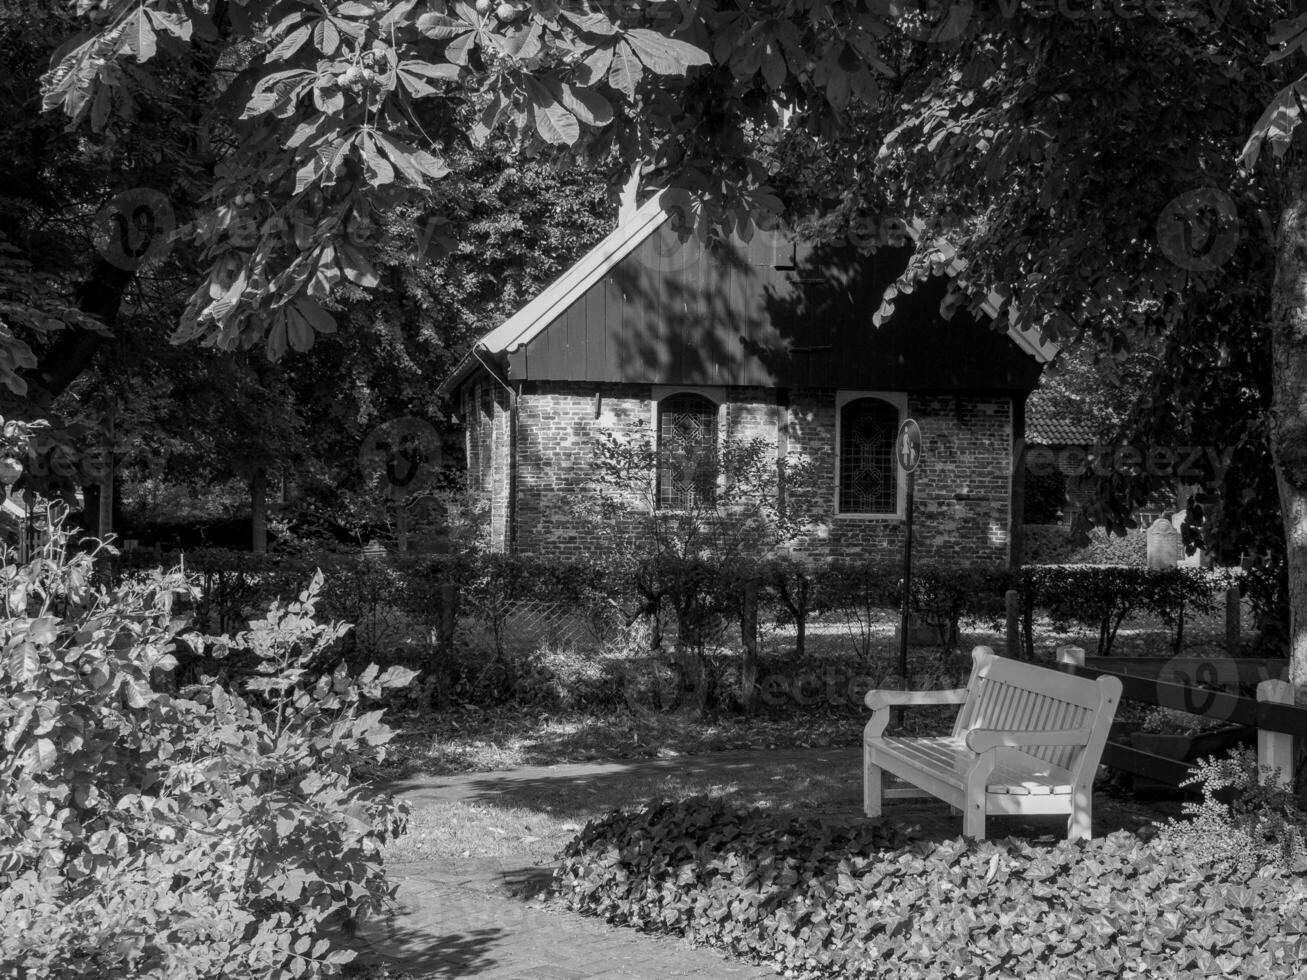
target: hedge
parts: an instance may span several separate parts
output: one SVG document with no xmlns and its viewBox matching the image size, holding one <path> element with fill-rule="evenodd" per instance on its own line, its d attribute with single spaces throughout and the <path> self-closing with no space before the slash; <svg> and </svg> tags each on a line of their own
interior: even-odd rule
<svg viewBox="0 0 1307 980">
<path fill-rule="evenodd" d="M 319 566 L 327 574 L 322 604 L 326 615 L 355 623 L 346 654 L 386 659 L 404 645 L 403 630 L 426 646 L 441 624 L 447 585 L 454 585 L 463 619 L 490 633 L 497 656 L 505 653 L 505 625 L 515 602 L 525 599 L 567 604 L 589 615 L 631 621 L 658 608 L 673 615 L 681 636 L 696 646 L 708 636 L 709 623 L 741 616 L 745 592 L 756 587 L 760 600 L 796 624 L 796 656 L 803 656 L 805 627 L 810 616 L 829 611 L 870 624 L 879 611 L 898 609 L 902 585 L 899 565 L 877 561 L 804 562 L 792 559 L 717 563 L 700 558 L 665 558 L 610 567 L 600 562 L 566 562 L 496 554 L 368 557 L 327 552 L 284 556 L 208 549 L 161 557 L 138 552 L 124 556 L 122 570 L 181 563 L 200 578 L 201 593 L 192 610 L 202 628 L 215 633 L 240 627 L 250 612 L 299 589 Z M 1014 573 L 999 565 L 947 566 L 923 563 L 914 569 L 912 607 L 919 619 L 936 630 L 943 652 L 955 649 L 962 621 L 1002 625 L 1005 591 L 1015 589 L 1020 597 L 1026 656 L 1034 656 L 1033 623 L 1039 611 L 1047 612 L 1057 628 L 1080 625 L 1097 633 L 1097 655 L 1109 655 L 1120 624 L 1137 613 L 1153 614 L 1174 627 L 1178 610 L 1210 611 L 1236 574 L 1220 570 L 1180 568 L 1159 572 L 1135 565 L 1027 566 Z M 1272 570 L 1244 573 L 1241 583 L 1254 602 L 1260 627 L 1285 621 L 1283 577 Z"/>
<path fill-rule="evenodd" d="M 882 822 L 835 828 L 807 818 L 783 818 L 761 810 L 735 811 L 719 800 L 699 798 L 613 814 L 589 824 L 567 846 L 553 884 L 572 909 L 652 932 L 671 933 L 774 964 L 793 976 L 905 979 L 1019 977 L 1035 980 L 1236 976 L 1296 979 L 1307 969 L 1307 885 L 1282 871 L 1219 875 L 1190 858 L 1123 833 L 1088 842 L 1040 847 L 1021 841 L 916 843 L 906 846 L 897 831 Z"/>
</svg>

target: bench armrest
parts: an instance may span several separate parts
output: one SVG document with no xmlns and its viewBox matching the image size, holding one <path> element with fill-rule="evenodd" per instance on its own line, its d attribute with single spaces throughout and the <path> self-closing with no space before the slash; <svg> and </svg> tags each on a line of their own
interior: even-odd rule
<svg viewBox="0 0 1307 980">
<path fill-rule="evenodd" d="M 1092 730 L 1085 728 L 1073 729 L 1038 731 L 1009 731 L 993 729 L 976 729 L 967 734 L 965 740 L 967 748 L 976 753 L 981 753 L 997 747 L 1011 747 L 1016 748 L 1050 746 L 1075 746 L 1087 744 Z"/>
<path fill-rule="evenodd" d="M 927 691 L 907 691 L 873 690 L 868 692 L 865 697 L 865 705 L 873 711 L 894 706 L 913 706 L 959 704 L 965 702 L 968 689 L 962 689 Z"/>
</svg>

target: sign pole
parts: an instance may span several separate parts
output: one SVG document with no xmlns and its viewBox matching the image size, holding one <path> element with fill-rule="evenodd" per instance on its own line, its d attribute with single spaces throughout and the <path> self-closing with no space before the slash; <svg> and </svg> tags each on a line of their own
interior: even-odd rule
<svg viewBox="0 0 1307 980">
<path fill-rule="evenodd" d="M 915 480 L 915 472 L 907 472 L 906 477 L 906 511 L 903 568 L 903 591 L 902 595 L 898 670 L 906 688 L 908 673 L 908 630 L 911 590 L 911 571 Z"/>
<path fill-rule="evenodd" d="M 905 505 L 904 548 L 899 645 L 898 671 L 905 689 L 908 685 L 908 633 L 911 598 L 911 573 L 915 478 L 915 472 L 921 461 L 923 447 L 920 429 L 915 420 L 907 419 L 900 425 L 895 443 L 896 462 L 905 479 Z M 904 718 L 904 707 L 898 707 L 896 714 L 896 724 L 901 726 Z"/>
</svg>

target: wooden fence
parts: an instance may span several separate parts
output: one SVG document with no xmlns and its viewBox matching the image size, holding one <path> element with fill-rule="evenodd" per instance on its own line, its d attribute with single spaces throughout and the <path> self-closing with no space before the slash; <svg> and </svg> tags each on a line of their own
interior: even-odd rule
<svg viewBox="0 0 1307 980">
<path fill-rule="evenodd" d="M 1163 680 L 1161 664 L 1183 673 L 1183 665 L 1175 661 L 1126 663 L 1129 658 L 1086 658 L 1083 648 L 1067 646 L 1058 649 L 1058 668 L 1065 672 L 1093 678 L 1104 675 L 1117 677 L 1122 683 L 1122 700 L 1183 710 L 1194 714 L 1226 720 L 1233 724 L 1257 728 L 1258 761 L 1263 780 L 1275 778 L 1291 789 L 1294 771 L 1294 739 L 1307 737 L 1307 708 L 1295 706 L 1293 688 L 1279 677 L 1287 666 L 1285 661 L 1250 661 L 1245 665 L 1228 659 L 1213 665 L 1214 683 L 1205 683 L 1199 658 L 1185 658 L 1185 663 L 1193 660 L 1195 685 Z M 1116 741 L 1108 741 L 1101 761 L 1105 765 L 1176 787 L 1191 775 L 1191 764 L 1151 753 Z M 1240 695 L 1239 689 L 1255 683 L 1255 699 Z M 1234 672 L 1234 679 L 1219 677 Z"/>
</svg>

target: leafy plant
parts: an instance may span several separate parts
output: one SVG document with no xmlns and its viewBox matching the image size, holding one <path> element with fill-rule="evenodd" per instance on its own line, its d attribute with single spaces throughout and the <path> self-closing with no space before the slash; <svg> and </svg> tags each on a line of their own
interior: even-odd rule
<svg viewBox="0 0 1307 980">
<path fill-rule="evenodd" d="M 1256 752 L 1247 749 L 1230 751 L 1225 757 L 1204 759 L 1195 764 L 1193 775 L 1181 785 L 1196 785 L 1201 789 L 1202 801 L 1184 803 L 1184 820 L 1171 819 L 1159 827 L 1158 845 L 1197 862 L 1211 865 L 1223 874 L 1250 876 L 1266 866 L 1296 873 L 1307 872 L 1307 813 L 1293 794 L 1262 779 L 1277 774 L 1259 770 Z"/>
<path fill-rule="evenodd" d="M 893 980 L 1019 976 L 1040 980 L 1174 977 L 1194 980 L 1219 975 L 1295 978 L 1307 967 L 1307 954 L 1300 941 L 1301 917 L 1307 898 L 1300 880 L 1278 868 L 1217 874 L 1186 854 L 1121 833 L 1087 842 L 1036 846 L 1020 840 L 908 842 L 891 826 L 877 822 L 842 826 L 755 810 L 741 812 L 712 799 L 699 798 L 613 814 L 588 824 L 565 849 L 554 887 L 571 908 L 648 931 L 681 935 L 768 963 L 788 975 Z"/>
<path fill-rule="evenodd" d="M 1226 724 L 1222 719 L 1204 716 L 1165 707 L 1152 707 L 1144 714 L 1139 725 L 1139 730 L 1143 732 L 1183 735 L 1192 735 L 1222 727 Z"/>
<path fill-rule="evenodd" d="M 391 899 L 379 849 L 405 827 L 405 808 L 357 779 L 358 767 L 380 760 L 392 732 L 366 703 L 412 680 L 412 670 L 369 668 L 354 676 L 332 653 L 348 626 L 314 621 L 323 581 L 319 573 L 295 602 L 277 603 L 234 637 L 185 637 L 190 647 L 210 646 L 217 660 L 241 650 L 255 665 L 244 680 L 225 686 L 210 679 L 173 693 L 167 681 L 187 620 L 174 614 L 178 597 L 194 598 L 195 586 L 179 571 L 137 575 L 109 591 L 96 588 L 92 573 L 98 551 L 68 555 L 58 532 L 47 549 L 27 565 L 6 564 L 0 571 L 6 600 L 0 631 L 4 659 L 0 682 L 0 898 L 0 964 L 27 977 L 285 978 L 330 974 L 354 954 L 334 945 L 332 928 L 375 914 Z"/>
</svg>

